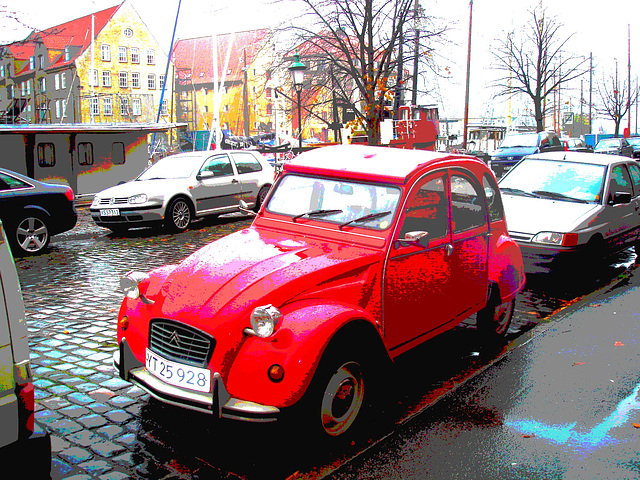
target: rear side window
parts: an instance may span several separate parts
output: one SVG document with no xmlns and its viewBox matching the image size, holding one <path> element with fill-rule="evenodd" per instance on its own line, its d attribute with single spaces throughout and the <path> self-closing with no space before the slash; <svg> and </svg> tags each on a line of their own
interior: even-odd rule
<svg viewBox="0 0 640 480">
<path fill-rule="evenodd" d="M 233 157 L 239 174 L 248 173 L 258 172 L 262 170 L 262 166 L 258 160 L 250 153 L 234 153 Z"/>
<path fill-rule="evenodd" d="M 25 182 L 9 175 L 3 174 L 5 173 L 0 173 L 0 190 L 8 190 L 22 188 L 27 188 L 31 186 Z"/>
<path fill-rule="evenodd" d="M 633 163 L 634 164 L 628 164 L 628 166 L 632 181 L 634 189 L 634 197 L 640 195 L 640 168 L 637 164 Z"/>
<path fill-rule="evenodd" d="M 485 173 L 483 177 L 483 187 L 489 210 L 490 222 L 503 220 L 504 216 L 504 210 L 499 189 L 494 179 L 489 174 Z"/>
<path fill-rule="evenodd" d="M 484 200 L 480 193 L 470 181 L 464 176 L 453 174 L 451 178 L 452 223 L 454 232 L 459 232 L 475 228 L 486 224 L 486 212 L 484 206 Z"/>
</svg>

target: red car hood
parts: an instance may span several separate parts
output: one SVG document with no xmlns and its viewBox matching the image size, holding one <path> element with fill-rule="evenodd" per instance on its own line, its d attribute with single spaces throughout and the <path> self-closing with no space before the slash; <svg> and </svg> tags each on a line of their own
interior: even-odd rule
<svg viewBox="0 0 640 480">
<path fill-rule="evenodd" d="M 324 298 L 332 298 L 330 290 L 336 290 L 346 284 L 364 286 L 367 282 L 369 267 L 380 260 L 382 253 L 378 250 L 307 238 L 294 240 L 279 233 L 249 228 L 220 239 L 199 250 L 187 258 L 168 275 L 161 288 L 161 313 L 164 317 L 183 321 L 196 326 L 218 315 L 222 318 L 241 316 L 248 321 L 247 313 L 257 306 L 271 303 L 279 307 L 291 301 L 314 296 L 321 290 Z M 370 288 L 355 288 L 365 296 L 371 296 Z M 367 299 L 349 298 L 355 304 L 367 303 Z"/>
</svg>

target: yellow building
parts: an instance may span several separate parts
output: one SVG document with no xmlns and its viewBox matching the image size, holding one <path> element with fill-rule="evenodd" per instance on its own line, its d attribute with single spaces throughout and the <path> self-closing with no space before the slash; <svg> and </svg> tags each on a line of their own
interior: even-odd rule
<svg viewBox="0 0 640 480">
<path fill-rule="evenodd" d="M 41 31 L 34 31 L 25 40 L 0 47 L 0 111 L 9 112 L 2 120 L 6 123 L 87 123 L 156 122 L 160 103 L 163 98 L 160 120 L 170 121 L 171 76 L 162 94 L 167 75 L 167 57 L 130 3 L 126 1 L 121 4 Z"/>
</svg>

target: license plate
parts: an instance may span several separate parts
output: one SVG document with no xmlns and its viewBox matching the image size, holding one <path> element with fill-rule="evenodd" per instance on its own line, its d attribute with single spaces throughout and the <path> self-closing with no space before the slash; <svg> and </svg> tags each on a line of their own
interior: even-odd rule
<svg viewBox="0 0 640 480">
<path fill-rule="evenodd" d="M 147 349 L 146 352 L 146 369 L 155 376 L 172 385 L 202 392 L 211 392 L 211 374 L 210 370 L 191 366 L 171 361 L 166 359 Z"/>
<path fill-rule="evenodd" d="M 121 214 L 120 213 L 119 209 L 101 209 L 100 211 L 100 215 L 103 216 L 118 216 Z"/>
</svg>

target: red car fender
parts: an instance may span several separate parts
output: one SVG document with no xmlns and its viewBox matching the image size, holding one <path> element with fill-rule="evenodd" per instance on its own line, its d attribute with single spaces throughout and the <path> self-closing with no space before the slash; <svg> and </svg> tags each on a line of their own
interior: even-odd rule
<svg viewBox="0 0 640 480">
<path fill-rule="evenodd" d="M 497 284 L 499 288 L 502 301 L 507 302 L 514 298 L 520 290 L 524 287 L 525 279 L 524 266 L 520 249 L 516 242 L 506 234 L 501 234 L 495 244 L 494 250 L 490 255 L 491 260 L 489 268 L 489 276 L 490 284 Z"/>
<path fill-rule="evenodd" d="M 232 397 L 281 408 L 293 405 L 302 397 L 312 379 L 324 351 L 331 339 L 342 327 L 355 320 L 363 320 L 371 324 L 379 332 L 379 326 L 370 314 L 356 306 L 334 302 L 322 302 L 306 301 L 287 306 L 281 310 L 283 316 L 275 334 L 271 337 L 265 339 L 254 336 L 248 336 L 238 352 L 231 366 L 226 382 L 227 391 Z M 268 375 L 268 370 L 274 363 L 284 368 L 284 376 L 280 382 L 273 382 Z"/>
</svg>

